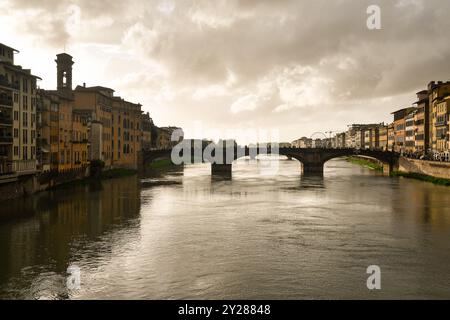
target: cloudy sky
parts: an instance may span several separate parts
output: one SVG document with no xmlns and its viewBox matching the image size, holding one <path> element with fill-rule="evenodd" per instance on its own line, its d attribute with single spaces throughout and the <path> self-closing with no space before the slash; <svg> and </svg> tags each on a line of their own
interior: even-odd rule
<svg viewBox="0 0 450 320">
<path fill-rule="evenodd" d="M 237 136 L 243 142 L 256 132 L 278 134 L 280 141 L 288 141 L 320 131 L 344 130 L 347 124 L 355 123 L 391 121 L 390 111 L 413 104 L 416 92 L 424 88 L 429 80 L 450 80 L 449 0 L 310 0 L 154 0 L 0 0 L 0 41 L 19 50 L 16 61 L 43 78 L 39 87 L 53 89 L 56 82 L 55 55 L 64 51 L 74 56 L 74 84 L 101 85 L 114 88 L 118 94 L 129 100 L 142 103 L 145 110 L 150 112 L 157 125 L 181 125 L 189 137 Z M 367 7 L 372 4 L 380 5 L 382 30 L 369 30 L 366 25 Z"/>
</svg>

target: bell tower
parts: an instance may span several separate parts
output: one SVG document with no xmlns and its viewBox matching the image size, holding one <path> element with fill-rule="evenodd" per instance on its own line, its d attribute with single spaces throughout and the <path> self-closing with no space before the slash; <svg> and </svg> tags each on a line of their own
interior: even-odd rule
<svg viewBox="0 0 450 320">
<path fill-rule="evenodd" d="M 68 95 L 72 95 L 72 67 L 74 63 L 71 56 L 65 53 L 57 54 L 57 58 L 55 61 L 57 64 L 57 92 L 63 94 Z"/>
</svg>

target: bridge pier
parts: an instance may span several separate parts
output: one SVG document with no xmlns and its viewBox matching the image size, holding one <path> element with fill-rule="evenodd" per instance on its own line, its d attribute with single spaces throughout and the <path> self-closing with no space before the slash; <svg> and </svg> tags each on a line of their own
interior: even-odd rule
<svg viewBox="0 0 450 320">
<path fill-rule="evenodd" d="M 390 175 L 392 172 L 391 165 L 387 163 L 383 163 L 383 175 Z"/>
<path fill-rule="evenodd" d="M 302 164 L 303 174 L 320 174 L 322 175 L 324 171 L 324 164 L 322 163 L 304 163 Z"/>
<path fill-rule="evenodd" d="M 211 166 L 211 174 L 214 176 L 232 177 L 232 164 L 220 164 L 212 163 Z"/>
<path fill-rule="evenodd" d="M 383 174 L 387 176 L 389 176 L 395 171 L 399 170 L 399 165 L 398 160 L 397 162 L 391 163 L 383 163 Z"/>
</svg>

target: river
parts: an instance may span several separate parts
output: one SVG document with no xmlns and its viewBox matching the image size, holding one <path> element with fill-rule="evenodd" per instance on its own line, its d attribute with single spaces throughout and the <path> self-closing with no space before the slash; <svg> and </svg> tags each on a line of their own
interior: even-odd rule
<svg viewBox="0 0 450 320">
<path fill-rule="evenodd" d="M 43 299 L 333 299 L 450 298 L 450 188 L 402 178 L 390 178 L 338 158 L 327 163 L 323 177 L 300 177 L 300 164 L 296 161 L 280 160 L 277 168 L 268 169 L 266 160 L 251 162 L 242 159 L 233 165 L 233 178 L 229 180 L 211 178 L 209 165 L 198 164 L 167 171 L 155 177 L 146 177 L 144 181 L 170 181 L 161 185 L 150 183 L 143 186 L 137 177 L 115 179 L 43 193 L 24 199 L 2 203 L 1 216 L 16 216 L 0 222 L 0 298 Z M 375 264 L 381 268 L 381 290 L 368 290 L 366 268 Z M 79 287 L 67 287 L 68 267 L 79 269 Z"/>
</svg>

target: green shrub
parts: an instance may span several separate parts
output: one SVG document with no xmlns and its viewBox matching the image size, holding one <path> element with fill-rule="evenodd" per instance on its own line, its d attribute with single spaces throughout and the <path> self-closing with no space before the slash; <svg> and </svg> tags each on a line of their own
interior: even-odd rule
<svg viewBox="0 0 450 320">
<path fill-rule="evenodd" d="M 396 171 L 391 173 L 391 176 L 396 177 L 402 177 L 410 179 L 414 179 L 427 182 L 430 182 L 437 185 L 450 186 L 450 179 L 440 178 L 427 175 L 413 172 L 409 173 L 400 171 Z"/>
</svg>

